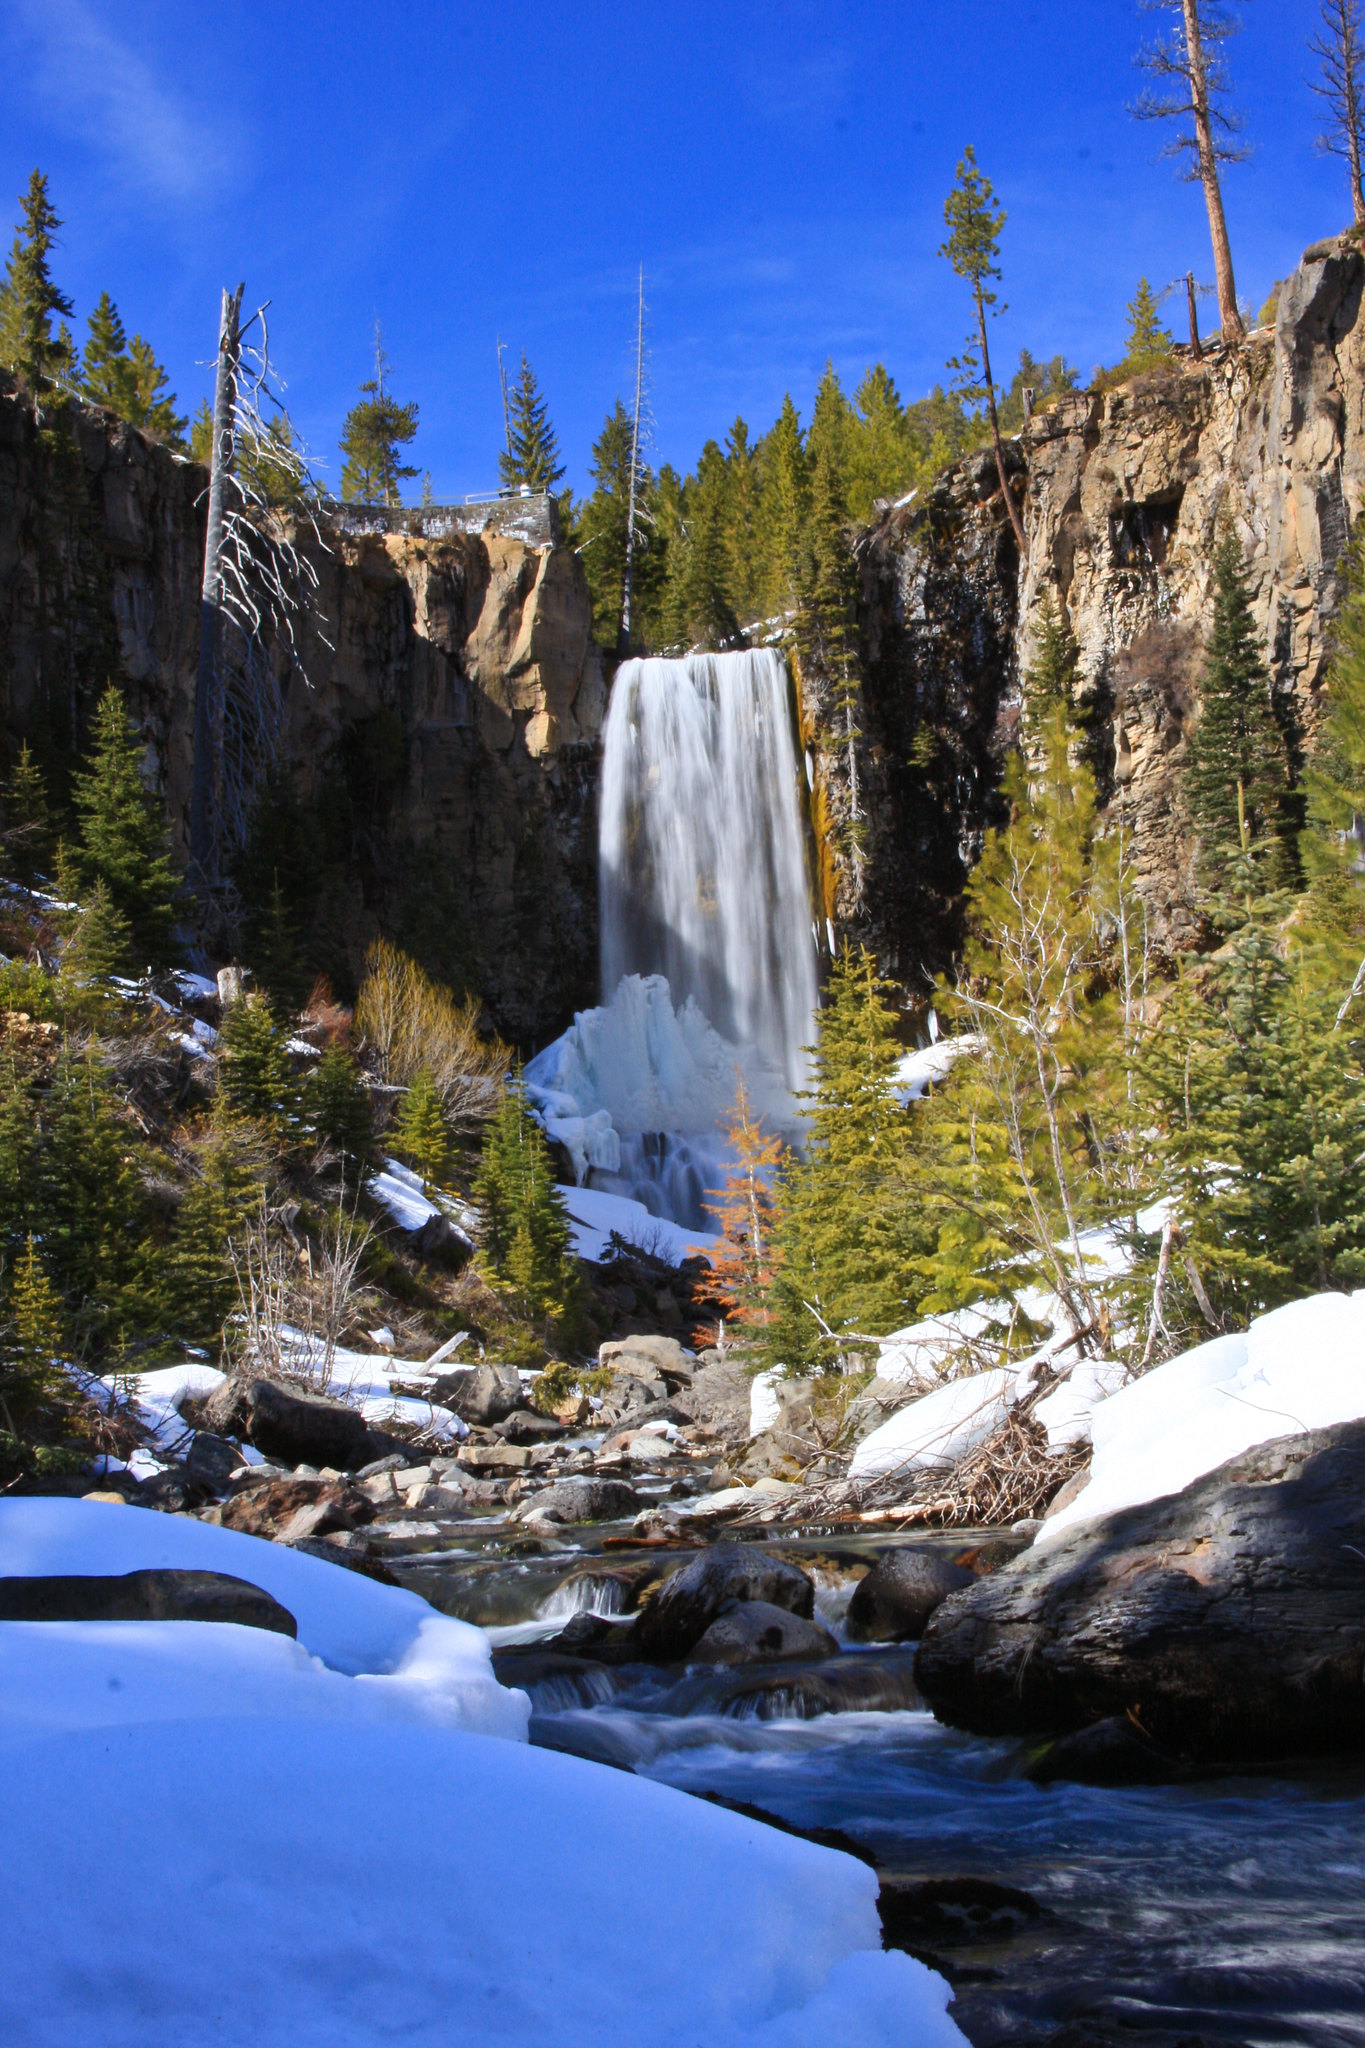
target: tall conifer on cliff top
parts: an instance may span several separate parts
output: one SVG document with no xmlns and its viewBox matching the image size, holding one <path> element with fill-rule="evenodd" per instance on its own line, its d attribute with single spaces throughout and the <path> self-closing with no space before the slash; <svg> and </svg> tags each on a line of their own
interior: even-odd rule
<svg viewBox="0 0 1365 2048">
<path fill-rule="evenodd" d="M 74 365 L 74 345 L 63 323 L 53 335 L 53 317 L 72 315 L 72 302 L 57 289 L 50 272 L 50 256 L 56 231 L 63 224 L 49 201 L 46 177 L 35 168 L 21 200 L 21 219 L 0 288 L 0 364 L 22 377 L 36 396 L 68 378 Z"/>
<path fill-rule="evenodd" d="M 509 395 L 511 450 L 498 453 L 499 481 L 509 488 L 527 484 L 533 492 L 550 492 L 566 473 L 559 457 L 557 438 L 549 421 L 547 405 L 527 357 L 523 351 L 519 376 Z"/>
</svg>

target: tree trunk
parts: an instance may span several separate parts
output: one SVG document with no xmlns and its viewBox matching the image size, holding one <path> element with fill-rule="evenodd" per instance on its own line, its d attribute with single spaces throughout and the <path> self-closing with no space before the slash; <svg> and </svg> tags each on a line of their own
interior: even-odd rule
<svg viewBox="0 0 1365 2048">
<path fill-rule="evenodd" d="M 1232 262 L 1213 140 L 1207 80 L 1198 15 L 1198 0 L 1182 0 L 1192 105 L 1197 144 L 1199 175 L 1204 187 L 1213 249 L 1223 343 L 1242 341 L 1245 331 L 1237 304 Z"/>
<path fill-rule="evenodd" d="M 1198 329 L 1196 288 L 1192 270 L 1186 274 L 1188 312 L 1191 354 L 1196 361 L 1203 358 Z"/>
<path fill-rule="evenodd" d="M 201 602 L 200 648 L 196 688 L 190 832 L 190 870 L 195 888 L 204 891 L 214 880 L 212 808 L 216 760 L 216 706 L 218 649 L 221 624 L 223 512 L 225 478 L 231 466 L 233 454 L 233 418 L 236 399 L 240 308 L 245 285 L 239 285 L 235 296 L 223 291 L 216 373 L 207 528 Z"/>
<path fill-rule="evenodd" d="M 990 368 L 984 307 L 978 285 L 976 293 L 978 327 L 991 433 L 1000 487 L 1020 551 L 1021 561 L 1028 556 L 1027 539 L 1020 515 L 1009 486 L 1004 460 L 993 382 Z"/>
<path fill-rule="evenodd" d="M 643 272 L 641 268 L 639 281 L 636 380 L 631 449 L 626 543 L 623 579 L 621 619 L 618 634 L 618 655 L 623 659 L 629 657 L 632 631 L 632 594 L 640 422 L 642 401 L 643 334 Z"/>
</svg>

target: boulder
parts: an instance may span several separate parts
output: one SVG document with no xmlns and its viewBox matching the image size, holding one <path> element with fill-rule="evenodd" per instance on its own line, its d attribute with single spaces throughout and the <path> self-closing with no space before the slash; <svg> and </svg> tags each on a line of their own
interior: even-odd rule
<svg viewBox="0 0 1365 2048">
<path fill-rule="evenodd" d="M 342 1402 L 261 1377 L 234 1375 L 213 1391 L 205 1407 L 204 1421 L 214 1434 L 243 1436 L 267 1456 L 292 1466 L 302 1463 L 353 1471 L 394 1449 L 391 1439 L 368 1427 L 358 1410 Z"/>
<path fill-rule="evenodd" d="M 861 1641 L 899 1641 L 919 1639 L 931 1614 L 948 1595 L 975 1583 L 975 1574 L 929 1547 L 904 1547 L 885 1551 L 855 1589 L 848 1610 L 849 1634 Z"/>
<path fill-rule="evenodd" d="M 596 1419 L 604 1427 L 609 1429 L 630 1419 L 637 1420 L 645 1413 L 656 1411 L 659 1405 L 667 1403 L 668 1389 L 662 1379 L 645 1379 L 629 1373 L 618 1373 L 608 1394 L 604 1396 Z"/>
<path fill-rule="evenodd" d="M 661 1335 L 638 1335 L 604 1343 L 599 1348 L 599 1366 L 618 1372 L 625 1372 L 639 1378 L 664 1380 L 670 1393 L 690 1385 L 699 1365 L 697 1356 L 672 1337 Z"/>
<path fill-rule="evenodd" d="M 1363 1749 L 1365 1740 L 1365 1420 L 1267 1442 L 1238 1456 L 1179 1492 L 1082 1525 L 945 1600 L 930 1619 L 916 1655 L 916 1681 L 941 1720 L 987 1735 L 1062 1734 L 1126 1714 L 1153 1746 L 1202 1764 L 1271 1761 L 1300 1753 Z"/>
<path fill-rule="evenodd" d="M 814 1586 L 808 1575 L 795 1564 L 756 1545 L 726 1544 L 709 1549 L 666 1579 L 641 1615 L 635 1638 L 642 1654 L 670 1662 L 685 1657 L 722 1611 L 735 1602 L 762 1601 L 809 1620 L 814 1610 Z"/>
<path fill-rule="evenodd" d="M 204 1504 L 215 1490 L 208 1484 L 192 1476 L 185 1464 L 176 1464 L 143 1480 L 140 1487 L 143 1503 L 165 1512 L 178 1513 L 191 1513 Z"/>
<path fill-rule="evenodd" d="M 466 1263 L 473 1250 L 472 1241 L 452 1223 L 449 1217 L 437 1211 L 415 1231 L 409 1233 L 408 1242 L 414 1253 L 423 1260 L 458 1270 Z"/>
<path fill-rule="evenodd" d="M 490 1427 L 501 1422 L 525 1404 L 519 1372 L 513 1367 L 501 1364 L 481 1364 L 457 1368 L 437 1379 L 430 1390 L 430 1400 L 446 1407 L 475 1427 Z"/>
<path fill-rule="evenodd" d="M 208 1571 L 157 1568 L 110 1576 L 7 1577 L 0 1580 L 0 1621 L 136 1621 L 165 1620 L 228 1623 L 297 1636 L 295 1617 L 267 1592 L 235 1576 Z"/>
<path fill-rule="evenodd" d="M 747 1438 L 751 1406 L 752 1376 L 741 1364 L 725 1361 L 717 1354 L 705 1354 L 689 1385 L 677 1398 L 679 1407 L 685 1410 L 689 1419 L 709 1426 L 725 1437 Z"/>
<path fill-rule="evenodd" d="M 559 1440 L 567 1434 L 566 1425 L 553 1418 L 527 1408 L 514 1412 L 496 1426 L 496 1435 L 506 1442 L 522 1445 L 532 1445 Z"/>
<path fill-rule="evenodd" d="M 640 1497 L 629 1484 L 615 1479 L 582 1477 L 558 1481 L 534 1496 L 533 1513 L 539 1518 L 570 1524 L 622 1519 L 633 1516 L 641 1505 Z"/>
<path fill-rule="evenodd" d="M 467 1444 L 460 1453 L 459 1462 L 461 1469 L 479 1476 L 505 1476 L 525 1470 L 531 1464 L 532 1453 L 530 1449 L 498 1442 L 491 1444 Z"/>
<path fill-rule="evenodd" d="M 349 1530 L 374 1519 L 375 1505 L 361 1489 L 321 1480 L 292 1477 L 270 1481 L 236 1492 L 221 1510 L 221 1525 L 249 1535 L 292 1542 L 321 1535 L 330 1530 Z"/>
<path fill-rule="evenodd" d="M 224 1437 L 206 1430 L 196 1432 L 185 1460 L 187 1474 L 216 1494 L 226 1493 L 231 1483 L 233 1474 L 243 1463 L 239 1447 Z"/>
<path fill-rule="evenodd" d="M 820 1623 L 799 1616 L 786 1609 L 761 1600 L 738 1601 L 718 1615 L 688 1653 L 688 1663 L 733 1665 L 794 1659 L 818 1659 L 840 1654 L 837 1639 Z"/>
</svg>

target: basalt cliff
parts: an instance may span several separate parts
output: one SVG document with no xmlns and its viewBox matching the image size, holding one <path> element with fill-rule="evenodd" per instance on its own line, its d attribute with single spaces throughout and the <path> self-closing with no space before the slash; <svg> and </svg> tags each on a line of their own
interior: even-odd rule
<svg viewBox="0 0 1365 2048">
<path fill-rule="evenodd" d="M 1191 829 L 1180 799 L 1180 764 L 1199 685 L 1215 535 L 1230 522 L 1248 561 L 1278 713 L 1296 758 L 1313 744 L 1349 532 L 1365 495 L 1365 254 L 1351 236 L 1314 247 L 1279 294 L 1277 322 L 1236 348 L 1180 353 L 1153 374 L 1066 397 L 1033 418 L 1006 454 L 1029 545 L 1021 563 L 989 452 L 969 456 L 858 535 L 859 633 L 856 700 L 797 663 L 822 940 L 867 939 L 887 972 L 920 998 L 954 956 L 964 883 L 999 799 L 1044 589 L 1054 590 L 1080 643 L 1089 736 L 1109 825 L 1129 831 L 1157 944 L 1177 944 L 1194 930 Z M 393 932 L 443 978 L 480 991 L 491 1022 L 528 1048 L 553 1035 L 597 990 L 596 794 L 607 683 L 580 561 L 552 532 L 504 510 L 478 524 L 413 512 L 371 524 L 341 517 L 297 533 L 318 578 L 294 663 L 272 645 L 277 728 L 270 743 L 299 809 L 306 845 L 326 851 L 305 909 L 312 957 L 351 986 L 375 932 Z M 72 405 L 55 425 L 0 381 L 0 742 L 8 759 L 24 736 L 68 759 L 108 678 L 123 684 L 182 852 L 187 838 L 206 473 L 98 409 Z"/>
<path fill-rule="evenodd" d="M 814 779 L 822 814 L 846 829 L 854 807 L 850 751 L 863 830 L 856 857 L 851 834 L 824 864 L 825 911 L 835 925 L 873 942 L 886 971 L 920 993 L 953 956 L 962 888 L 986 827 L 998 818 L 1002 761 L 1017 731 L 1040 596 L 1052 587 L 1080 644 L 1084 700 L 1106 816 L 1130 833 L 1157 943 L 1177 943 L 1192 932 L 1191 829 L 1180 800 L 1180 762 L 1198 691 L 1216 533 L 1230 522 L 1247 559 L 1276 705 L 1294 758 L 1303 757 L 1320 719 L 1332 619 L 1341 597 L 1344 549 L 1365 493 L 1365 255 L 1351 236 L 1314 246 L 1279 294 L 1277 320 L 1235 349 L 1177 353 L 1169 366 L 1105 390 L 1072 394 L 1034 418 L 1006 451 L 1029 545 L 1021 565 L 989 451 L 959 462 L 926 493 L 891 507 L 857 541 L 864 687 L 852 750 L 831 711 L 818 724 Z"/>
<path fill-rule="evenodd" d="M 377 531 L 343 515 L 298 525 L 295 538 L 318 578 L 298 633 L 297 661 L 268 643 L 271 749 L 299 807 L 292 835 L 314 880 L 302 913 L 312 925 L 310 950 L 344 986 L 353 982 L 376 931 L 398 932 L 436 973 L 480 992 L 495 1025 L 527 1045 L 551 1034 L 596 993 L 596 757 L 606 691 L 581 565 L 546 524 L 494 513 L 479 532 L 414 514 Z M 145 744 L 145 775 L 162 791 L 182 856 L 188 834 L 207 473 L 101 410 L 76 404 L 43 422 L 11 386 L 0 389 L 0 719 L 7 759 L 24 737 L 59 764 L 83 738 L 95 698 L 111 677 L 122 685 Z"/>
</svg>

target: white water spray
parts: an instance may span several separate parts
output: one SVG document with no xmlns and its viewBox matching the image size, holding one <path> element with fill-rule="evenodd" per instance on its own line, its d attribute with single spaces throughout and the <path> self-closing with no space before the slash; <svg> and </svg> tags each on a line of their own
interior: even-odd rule
<svg viewBox="0 0 1365 2048">
<path fill-rule="evenodd" d="M 802 789 L 785 666 L 777 653 L 763 651 L 627 661 L 616 676 L 605 729 L 599 855 L 603 1008 L 581 1014 L 569 1032 L 530 1064 L 526 1076 L 552 1130 L 573 1152 L 579 1177 L 629 1193 L 656 1212 L 697 1228 L 704 1225 L 704 1193 L 724 1172 L 719 1133 L 735 1098 L 737 1066 L 768 1129 L 793 1129 L 793 1092 L 805 1081 L 818 989 L 802 816 Z"/>
</svg>

